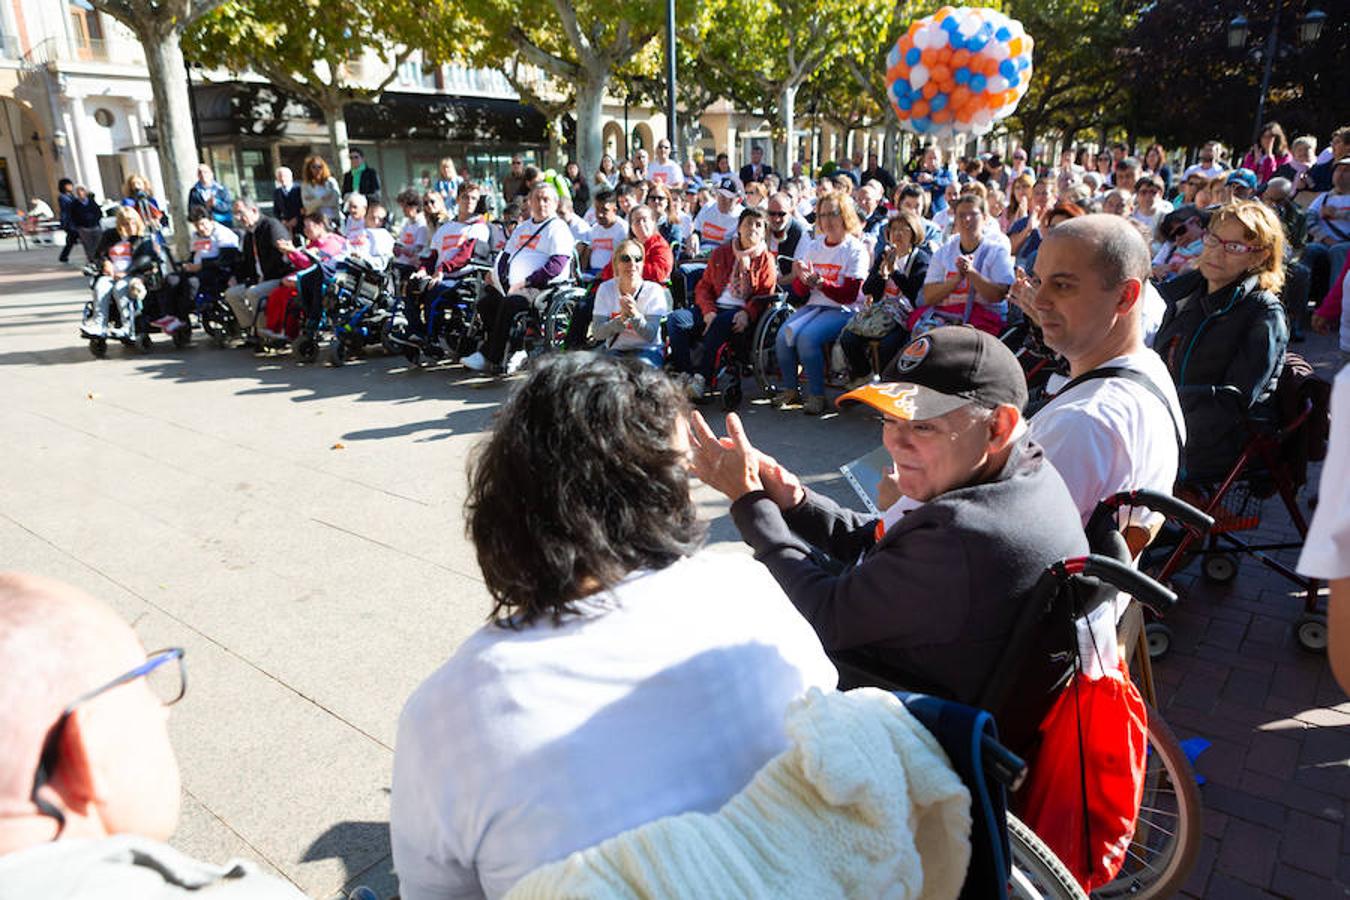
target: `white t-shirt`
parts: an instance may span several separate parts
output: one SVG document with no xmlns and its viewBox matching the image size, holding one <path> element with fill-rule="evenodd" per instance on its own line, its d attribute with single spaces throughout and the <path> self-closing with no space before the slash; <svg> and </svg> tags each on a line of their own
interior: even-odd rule
<svg viewBox="0 0 1350 900">
<path fill-rule="evenodd" d="M 814 633 L 763 566 L 744 555 L 705 551 L 661 571 L 632 574 L 583 617 L 566 617 L 558 627 L 546 619 L 516 632 L 489 624 L 474 634 L 412 694 L 400 718 L 393 773 L 390 825 L 393 858 L 404 900 L 502 895 L 533 869 L 655 819 L 688 811 L 713 812 L 745 786 L 766 762 L 785 748 L 785 706 L 813 686 L 831 690 L 838 678 Z"/>
<path fill-rule="evenodd" d="M 194 230 L 192 232 L 192 261 L 197 264 L 201 264 L 205 260 L 217 259 L 223 249 L 240 249 L 240 241 L 234 231 L 219 222 L 213 222 L 213 227 L 209 236 L 203 237 Z"/>
<path fill-rule="evenodd" d="M 1208 166 L 1197 163 L 1192 165 L 1185 169 L 1181 179 L 1183 182 L 1189 178 L 1194 174 L 1199 174 L 1208 179 L 1213 179 L 1218 177 L 1228 171 L 1226 167 L 1216 161 Z"/>
<path fill-rule="evenodd" d="M 672 304 L 668 290 L 661 284 L 650 281 L 642 281 L 634 297 L 639 314 L 645 318 L 653 316 L 663 316 L 670 312 Z M 594 305 L 594 321 L 599 322 L 620 317 L 620 295 L 617 278 L 610 278 L 597 289 Z M 630 325 L 607 346 L 611 349 L 627 350 L 661 348 L 663 344 L 660 334 L 652 341 L 645 341 Z"/>
<path fill-rule="evenodd" d="M 1311 523 L 1297 567 L 1298 571 L 1306 576 L 1330 580 L 1350 577 L 1350 478 L 1345 477 L 1350 471 L 1350 366 L 1345 366 L 1335 378 L 1331 401 L 1331 430 L 1328 454 L 1323 466 L 1319 491 L 1319 502 Z"/>
<path fill-rule="evenodd" d="M 1153 214 L 1147 214 L 1136 208 L 1130 215 L 1131 218 L 1146 226 L 1152 232 L 1156 230 L 1157 223 L 1161 221 L 1168 213 L 1172 212 L 1174 208 L 1170 201 L 1158 197 L 1154 203 Z"/>
<path fill-rule="evenodd" d="M 831 247 L 823 237 L 808 239 L 804 237 L 801 243 L 806 244 L 805 248 L 799 248 L 796 258 L 812 266 L 813 271 L 821 275 L 824 283 L 835 288 L 850 278 L 862 280 L 866 278 L 870 264 L 870 251 L 858 236 L 847 235 L 840 243 Z M 811 290 L 806 306 L 850 307 L 857 303 L 857 297 L 849 304 L 839 304 L 816 287 Z"/>
<path fill-rule="evenodd" d="M 1152 347 L 1154 339 L 1166 311 L 1166 302 L 1151 280 L 1145 280 L 1143 289 L 1142 300 L 1140 306 L 1141 326 L 1143 341 L 1146 347 Z"/>
<path fill-rule="evenodd" d="M 364 218 L 348 217 L 344 220 L 343 235 L 347 243 L 347 250 L 349 255 L 365 257 L 370 257 L 372 237 L 365 224 Z"/>
<path fill-rule="evenodd" d="M 435 267 L 438 272 L 458 254 L 466 241 L 489 242 L 491 239 L 488 226 L 481 218 L 476 217 L 467 223 L 452 219 L 442 224 L 431 238 L 428 249 L 435 252 L 437 256 Z"/>
<path fill-rule="evenodd" d="M 400 230 L 395 248 L 395 256 L 398 262 L 414 265 L 427 249 L 429 236 L 427 225 L 424 218 L 419 216 L 405 220 Z"/>
<path fill-rule="evenodd" d="M 982 277 L 996 284 L 1012 284 L 1015 279 L 1014 262 L 1006 236 L 1001 243 L 985 235 L 973 255 L 974 268 Z M 960 234 L 953 234 L 931 258 L 924 285 L 944 282 L 957 275 L 956 261 L 962 254 Z M 941 306 L 966 305 L 972 289 L 968 278 L 962 278 L 953 291 L 942 301 Z M 988 303 L 977 295 L 976 301 L 1005 317 L 1007 313 L 1007 300 Z"/>
<path fill-rule="evenodd" d="M 1316 197 L 1309 206 L 1306 214 L 1309 236 L 1314 239 L 1321 240 L 1329 236 L 1336 242 L 1350 240 L 1350 194 L 1338 194 L 1327 192 Z M 1322 218 L 1323 208 L 1330 209 L 1330 220 Z"/>
<path fill-rule="evenodd" d="M 503 288 L 522 282 L 548 262 L 549 258 L 555 255 L 571 256 L 576 245 L 568 225 L 561 219 L 554 217 L 544 223 L 527 220 L 516 227 L 507 242 L 504 251 L 509 257 L 508 282 Z M 559 276 L 565 276 L 567 272 L 566 265 Z"/>
<path fill-rule="evenodd" d="M 1099 501 L 1121 491 L 1145 488 L 1170 494 L 1177 475 L 1178 451 L 1173 421 L 1159 399 L 1145 387 L 1124 378 L 1110 377 L 1086 381 L 1055 397 L 1029 419 L 1031 437 L 1038 442 L 1065 481 L 1085 524 Z M 1171 376 L 1161 358 L 1150 348 L 1137 353 L 1118 357 L 1103 363 L 1101 367 L 1126 367 L 1147 376 L 1167 400 L 1184 441 L 1185 423 Z M 1147 527 L 1159 516 L 1141 508 L 1133 512 L 1131 523 Z M 1067 379 L 1055 375 L 1046 388 L 1051 391 L 1062 388 Z"/>
<path fill-rule="evenodd" d="M 568 226 L 576 243 L 584 243 L 586 238 L 594 224 L 593 222 L 587 222 L 583 217 L 575 216 L 565 220 Z"/>
<path fill-rule="evenodd" d="M 700 234 L 700 248 L 711 248 L 723 243 L 731 236 L 735 234 L 743 207 L 737 202 L 728 213 L 722 213 L 715 202 L 704 206 L 693 220 L 693 229 Z"/>
<path fill-rule="evenodd" d="M 629 231 L 627 223 L 618 218 L 612 225 L 606 228 L 597 224 L 591 227 L 587 235 L 579 240 L 589 245 L 590 251 L 588 268 L 600 272 L 612 259 L 614 251 L 622 241 L 628 237 Z"/>
<path fill-rule="evenodd" d="M 664 184 L 668 186 L 682 186 L 684 182 L 684 177 L 681 167 L 673 161 L 662 162 L 652 161 L 649 165 L 647 171 L 647 177 L 652 181 L 658 184 Z"/>
<path fill-rule="evenodd" d="M 387 266 L 393 255 L 395 244 L 395 238 L 386 228 L 366 229 L 370 242 L 370 247 L 368 253 L 370 260 L 382 268 Z"/>
</svg>

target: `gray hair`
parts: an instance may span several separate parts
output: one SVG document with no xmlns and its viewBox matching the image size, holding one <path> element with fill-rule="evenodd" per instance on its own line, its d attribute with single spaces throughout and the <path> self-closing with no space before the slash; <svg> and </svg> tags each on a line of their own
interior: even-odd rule
<svg viewBox="0 0 1350 900">
<path fill-rule="evenodd" d="M 1145 284 L 1151 275 L 1151 261 L 1149 249 L 1138 229 L 1121 217 L 1104 214 L 1091 214 L 1066 220 L 1057 225 L 1046 237 L 1045 241 L 1074 240 L 1091 254 L 1093 267 L 1100 273 L 1103 287 L 1111 288 L 1133 278 Z"/>
<path fill-rule="evenodd" d="M 1126 156 L 1117 165 L 1117 169 L 1128 169 L 1138 171 L 1141 167 L 1140 161 L 1136 158 L 1132 156 Z"/>
<path fill-rule="evenodd" d="M 1099 172 L 1090 171 L 1083 174 L 1083 184 L 1090 188 L 1094 193 L 1101 187 L 1103 180 Z"/>
<path fill-rule="evenodd" d="M 369 203 L 368 200 L 364 194 L 357 192 L 352 192 L 347 195 L 344 202 L 349 203 L 355 202 L 359 205 L 368 207 Z"/>
<path fill-rule="evenodd" d="M 1280 177 L 1270 178 L 1266 186 L 1268 191 L 1273 190 L 1280 199 L 1287 199 L 1294 195 L 1293 184 L 1288 178 Z"/>
</svg>

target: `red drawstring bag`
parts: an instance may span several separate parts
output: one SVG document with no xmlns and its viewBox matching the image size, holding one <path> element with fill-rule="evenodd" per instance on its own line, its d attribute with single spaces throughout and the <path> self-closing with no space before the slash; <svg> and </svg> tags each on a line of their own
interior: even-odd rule
<svg viewBox="0 0 1350 900">
<path fill-rule="evenodd" d="M 293 283 L 287 284 L 288 279 L 269 293 L 265 307 L 266 327 L 268 331 L 276 335 L 284 335 L 287 339 L 294 340 L 299 333 L 300 325 L 299 310 L 292 301 L 299 295 Z"/>
<path fill-rule="evenodd" d="M 1110 882 L 1120 870 L 1138 820 L 1146 767 L 1147 713 L 1141 696 L 1122 664 L 1121 669 L 1094 680 L 1077 671 L 1040 726 L 1040 742 L 1023 796 L 1023 820 L 1054 852 L 1076 878 L 1086 893 Z"/>
</svg>

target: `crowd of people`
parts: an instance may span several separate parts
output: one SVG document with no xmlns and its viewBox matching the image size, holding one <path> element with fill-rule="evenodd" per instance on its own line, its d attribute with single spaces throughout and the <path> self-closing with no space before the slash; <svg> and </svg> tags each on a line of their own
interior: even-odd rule
<svg viewBox="0 0 1350 900">
<path fill-rule="evenodd" d="M 1341 323 L 1341 352 L 1350 359 L 1350 330 L 1339 308 L 1349 277 L 1350 129 L 1337 130 L 1326 160 L 1272 124 L 1235 170 L 1215 142 L 1178 175 L 1164 147 L 1064 153 L 1055 166 L 1032 163 L 1025 151 L 955 161 L 927 146 L 903 174 L 854 158 L 817 175 L 775 173 L 757 149 L 737 172 L 723 153 L 707 167 L 674 159 L 668 142 L 586 177 L 573 165 L 557 177 L 514 159 L 496 215 L 481 185 L 446 161 L 434 186 L 398 193 L 391 224 L 376 173 L 355 154 L 341 187 L 321 158 L 309 159 L 299 184 L 280 170 L 272 215 L 223 189 L 204 165 L 192 190 L 193 254 L 181 277 L 216 283 L 245 333 L 264 334 L 269 301 L 287 280 L 308 311 L 336 265 L 353 256 L 408 270 L 407 341 L 418 342 L 438 297 L 481 269 L 482 345 L 461 360 L 471 370 L 510 372 L 520 364 L 512 319 L 559 280 L 586 276 L 594 283 L 566 338 L 573 350 L 536 359 L 472 461 L 465 517 L 493 608 L 488 622 L 414 692 L 400 718 L 391 797 L 391 842 L 402 897 L 504 896 L 532 870 L 667 816 L 719 810 L 796 739 L 782 724 L 789 703 L 839 684 L 831 654 L 861 653 L 914 689 L 975 702 L 1009 639 L 1018 606 L 1050 563 L 1088 552 L 1083 528 L 1100 501 L 1119 492 L 1213 479 L 1234 462 L 1252 420 L 1278 420 L 1272 399 L 1289 344 L 1316 298 L 1315 328 Z M 0 579 L 0 666 L 40 677 L 0 680 L 0 727 L 16 738 L 0 764 L 0 885 L 38 885 L 54 871 L 126 886 L 154 877 L 181 890 L 231 878 L 276 898 L 295 892 L 247 869 L 213 869 L 163 847 L 176 815 L 176 772 L 158 706 L 183 696 L 182 651 L 149 654 L 108 607 L 63 585 L 12 574 Z M 851 375 L 834 404 L 874 412 L 891 465 L 880 486 L 881 515 L 853 512 L 818 493 L 756 444 L 733 413 L 722 436 L 690 405 L 709 394 L 718 349 L 746 338 L 772 303 L 790 305 L 773 348 L 784 380 L 773 405 L 823 414 L 836 345 Z M 129 182 L 113 228 L 96 242 L 98 329 L 133 300 L 122 275 L 153 252 L 163 209 L 142 182 Z M 754 557 L 707 552 L 690 482 L 694 476 L 731 500 L 730 516 Z M 1347 504 L 1322 504 L 1304 562 L 1342 587 Z M 1059 367 L 1033 405 L 1024 368 L 1005 341 L 1016 324 Z M 1026 704 L 997 714 L 1004 737 L 1019 751 L 1040 722 Z M 1160 517 L 1139 507 L 1118 523 L 1135 556 L 1155 535 Z M 1083 626 L 1092 648 L 1113 647 L 1121 606 L 1108 604 Z M 1332 456 L 1343 458 L 1350 410 L 1337 409 Z M 158 695 L 146 683 L 154 672 L 178 676 Z M 1336 403 L 1350 405 L 1349 368 L 1338 379 Z M 70 226 L 88 192 L 71 185 Z M 191 313 L 163 309 L 166 331 Z M 128 789 L 150 777 L 153 793 Z"/>
</svg>

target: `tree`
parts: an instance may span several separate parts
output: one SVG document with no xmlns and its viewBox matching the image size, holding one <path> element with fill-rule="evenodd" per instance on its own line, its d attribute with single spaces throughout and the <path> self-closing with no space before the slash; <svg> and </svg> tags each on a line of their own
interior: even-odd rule
<svg viewBox="0 0 1350 900">
<path fill-rule="evenodd" d="M 237 71 L 249 69 L 271 80 L 276 86 L 312 103 L 321 111 L 329 132 L 330 152 L 335 162 L 345 168 L 348 145 L 348 133 L 344 108 L 350 102 L 376 102 L 416 48 L 432 58 L 446 51 L 440 37 L 459 23 L 455 6 L 445 2 L 414 3 L 410 0 L 346 0 L 339 4 L 310 0 L 228 0 L 208 16 L 203 16 L 192 30 L 191 54 L 196 61 Z M 370 87 L 359 67 L 366 50 L 373 50 L 388 72 L 381 71 L 382 80 Z"/>
<path fill-rule="evenodd" d="M 699 54 L 699 67 L 717 74 L 731 100 L 746 109 L 757 109 L 779 120 L 774 141 L 782 153 L 775 153 L 775 164 L 786 173 L 795 159 L 795 102 L 799 90 L 816 69 L 830 65 L 848 45 L 850 35 L 863 26 L 865 2 L 854 0 L 724 0 L 712 10 L 710 27 Z"/>
<path fill-rule="evenodd" d="M 160 167 L 179 252 L 185 255 L 188 237 L 186 199 L 197 159 L 191 119 L 190 100 L 185 74 L 182 41 L 186 32 L 224 0 L 89 0 L 93 6 L 129 28 L 143 47 L 155 105 Z"/>
</svg>

